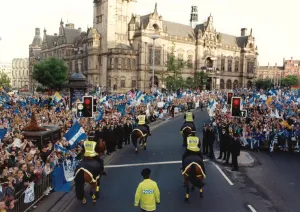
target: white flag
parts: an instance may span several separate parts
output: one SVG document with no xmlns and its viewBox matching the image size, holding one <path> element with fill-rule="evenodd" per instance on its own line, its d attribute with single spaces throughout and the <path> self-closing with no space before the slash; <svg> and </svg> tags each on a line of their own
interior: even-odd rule
<svg viewBox="0 0 300 212">
<path fill-rule="evenodd" d="M 74 180 L 74 173 L 76 166 L 75 161 L 71 161 L 70 159 L 67 159 L 63 164 L 64 175 L 66 180 L 67 181 L 69 182 Z"/>
<path fill-rule="evenodd" d="M 33 183 L 30 183 L 28 187 L 25 191 L 24 203 L 29 203 L 34 201 L 35 197 L 34 190 L 34 185 L 36 185 L 32 182 Z"/>
</svg>

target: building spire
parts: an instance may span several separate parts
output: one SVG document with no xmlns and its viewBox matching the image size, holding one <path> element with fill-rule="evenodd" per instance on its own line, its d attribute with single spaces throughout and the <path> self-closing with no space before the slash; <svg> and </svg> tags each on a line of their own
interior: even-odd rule
<svg viewBox="0 0 300 212">
<path fill-rule="evenodd" d="M 154 13 L 157 13 L 157 3 L 155 3 L 155 8 Z"/>
</svg>

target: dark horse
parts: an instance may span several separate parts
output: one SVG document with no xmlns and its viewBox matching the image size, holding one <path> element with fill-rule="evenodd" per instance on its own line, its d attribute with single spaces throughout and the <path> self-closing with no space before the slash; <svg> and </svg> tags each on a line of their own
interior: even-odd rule
<svg viewBox="0 0 300 212">
<path fill-rule="evenodd" d="M 138 153 L 138 142 L 142 148 L 143 146 L 145 151 L 147 149 L 146 147 L 147 139 L 148 135 L 147 134 L 143 134 L 143 133 L 140 129 L 136 128 L 135 130 L 134 128 L 131 134 L 131 140 L 135 148 L 135 153 Z"/>
<path fill-rule="evenodd" d="M 186 126 L 181 130 L 181 134 L 183 135 L 183 147 L 187 147 L 187 137 L 192 134 L 192 128 L 190 126 Z"/>
<path fill-rule="evenodd" d="M 90 184 L 90 194 L 92 197 L 93 203 L 95 206 L 96 200 L 99 196 L 100 187 L 100 183 L 101 175 L 97 172 L 99 172 L 100 168 L 99 162 L 94 159 L 89 158 L 85 158 L 82 162 L 81 167 L 76 170 L 75 175 L 75 185 L 76 197 L 80 200 L 81 200 L 83 204 L 86 204 L 85 191 L 84 189 L 85 183 Z M 96 151 L 99 155 L 101 157 L 104 153 L 106 149 L 106 144 L 101 138 L 97 144 Z M 95 177 L 94 172 L 97 176 Z"/>
<path fill-rule="evenodd" d="M 202 190 L 203 182 L 204 178 L 206 178 L 206 176 L 200 165 L 197 163 L 193 162 L 189 164 L 182 173 L 182 174 L 184 177 L 184 183 L 186 190 L 185 202 L 188 202 L 189 198 L 190 188 L 190 184 L 192 184 L 192 192 L 196 186 L 199 189 L 200 193 L 200 198 L 203 198 L 203 188 Z"/>
</svg>

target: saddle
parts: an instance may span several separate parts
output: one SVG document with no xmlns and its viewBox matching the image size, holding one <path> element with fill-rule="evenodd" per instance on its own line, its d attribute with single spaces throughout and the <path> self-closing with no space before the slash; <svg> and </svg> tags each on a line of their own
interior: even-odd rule
<svg viewBox="0 0 300 212">
<path fill-rule="evenodd" d="M 90 158 L 87 157 L 79 163 L 76 169 L 75 173 L 76 173 L 75 175 L 81 170 L 85 171 L 86 173 L 90 174 L 93 180 L 93 182 L 97 182 L 96 181 L 99 177 L 101 173 L 100 172 L 101 168 L 99 162 L 97 160 Z"/>
<path fill-rule="evenodd" d="M 146 136 L 148 132 L 146 127 L 141 125 L 140 125 L 136 128 L 142 132 L 144 138 Z"/>
<path fill-rule="evenodd" d="M 185 124 L 184 122 L 181 128 L 181 134 L 185 128 L 190 127 L 193 131 L 194 127 L 193 123 L 189 122 L 185 122 Z"/>
<path fill-rule="evenodd" d="M 206 176 L 203 169 L 205 168 L 200 165 L 203 165 L 204 167 L 203 160 L 200 156 L 196 155 L 192 155 L 188 156 L 188 157 L 184 159 L 183 164 L 185 168 L 184 169 L 182 172 L 183 175 L 189 175 L 186 173 L 190 167 L 194 164 L 199 167 L 201 171 L 201 175 L 205 178 L 206 178 Z"/>
</svg>

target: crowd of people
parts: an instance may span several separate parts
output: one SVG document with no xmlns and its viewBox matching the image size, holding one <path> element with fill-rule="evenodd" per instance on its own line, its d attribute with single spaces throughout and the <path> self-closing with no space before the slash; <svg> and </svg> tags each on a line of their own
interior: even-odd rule
<svg viewBox="0 0 300 212">
<path fill-rule="evenodd" d="M 165 119 L 168 114 L 174 116 L 178 109 L 185 110 L 197 101 L 200 101 L 189 95 L 180 98 L 175 94 L 143 94 L 148 100 L 137 101 L 137 95 L 141 95 L 139 91 L 130 91 L 130 94 L 114 95 L 103 98 L 103 96 L 95 96 L 98 100 L 97 111 L 94 119 L 77 119 L 74 112 L 69 105 L 69 100 L 67 96 L 63 96 L 58 101 L 55 97 L 46 95 L 37 95 L 31 96 L 15 95 L 9 96 L 3 91 L 0 96 L 0 140 L 1 138 L 0 147 L 1 154 L 0 161 L 0 183 L 1 187 L 0 196 L 1 208 L 13 208 L 16 196 L 20 196 L 31 182 L 36 182 L 41 178 L 50 174 L 55 166 L 57 161 L 63 156 L 59 149 L 54 147 L 59 146 L 70 150 L 69 154 L 80 159 L 83 150 L 81 147 L 82 143 L 74 149 L 70 149 L 69 144 L 63 136 L 77 120 L 87 133 L 92 130 L 96 132 L 96 136 L 103 136 L 111 142 L 107 142 L 107 154 L 111 154 L 125 145 L 130 143 L 130 134 L 132 130 L 136 125 L 136 116 L 142 112 L 146 112 L 149 122 L 153 122 L 157 119 Z M 22 133 L 23 128 L 30 123 L 33 113 L 37 121 L 38 125 L 58 125 L 61 129 L 61 139 L 47 144 L 39 148 L 34 141 L 24 137 Z M 46 195 L 51 191 L 50 187 L 45 193 Z"/>
</svg>

